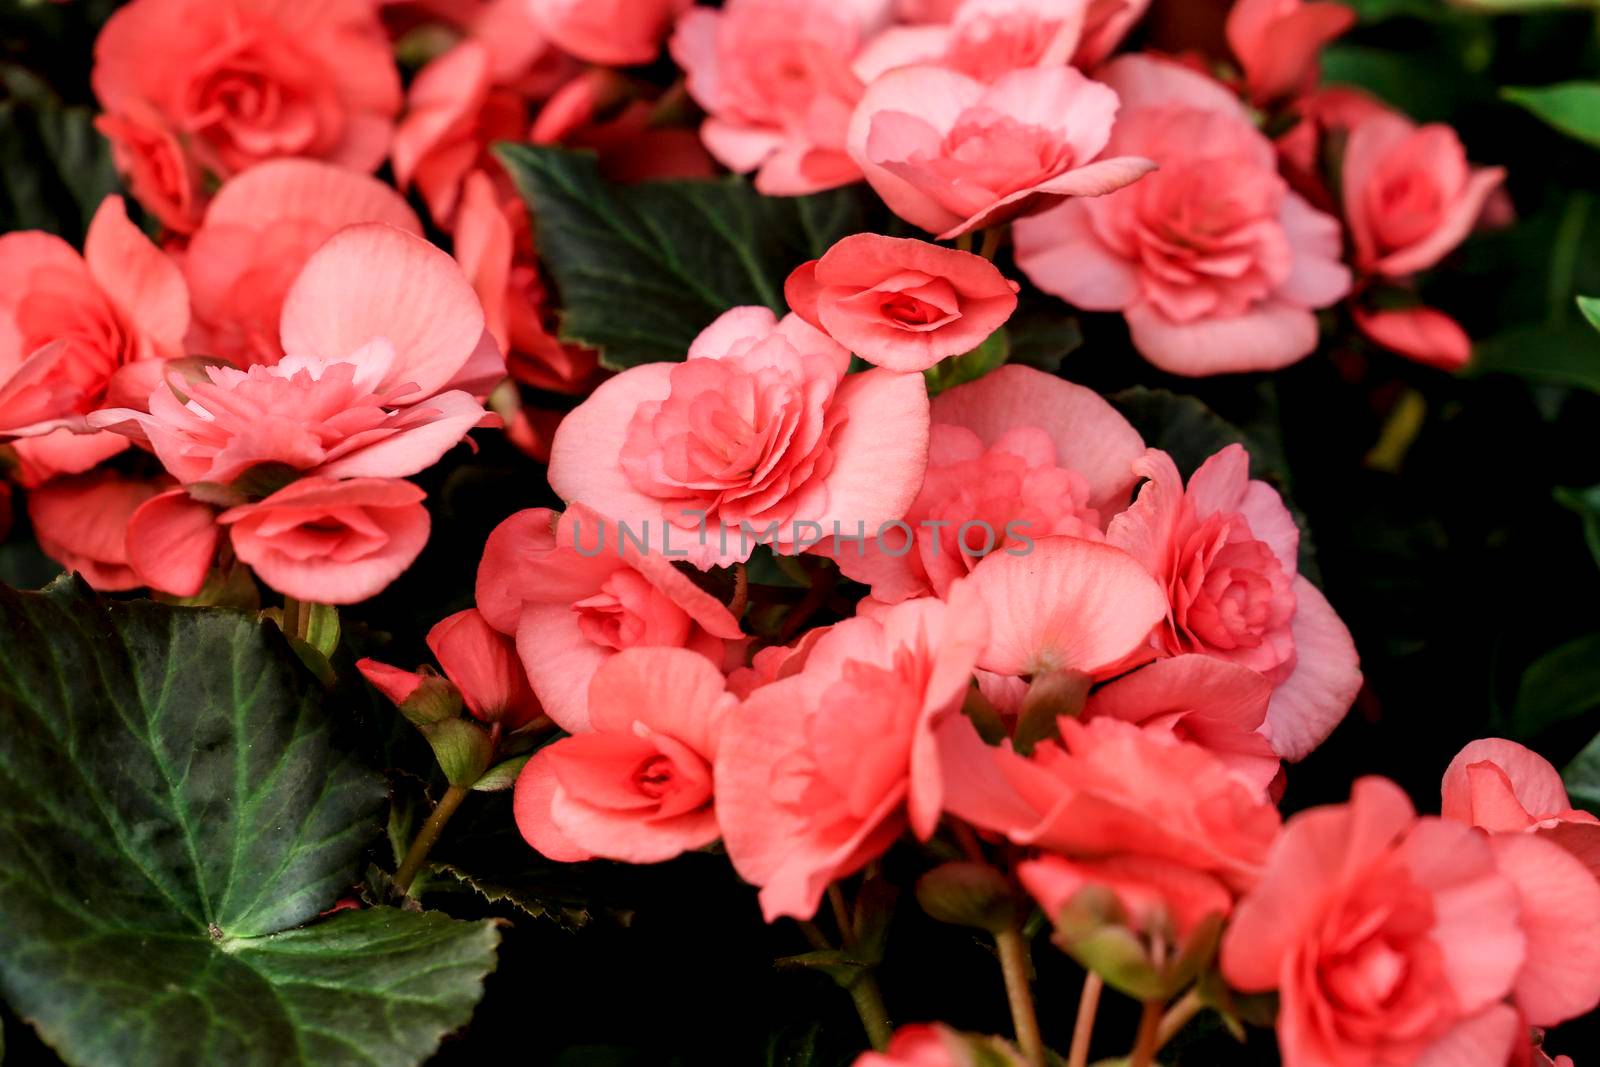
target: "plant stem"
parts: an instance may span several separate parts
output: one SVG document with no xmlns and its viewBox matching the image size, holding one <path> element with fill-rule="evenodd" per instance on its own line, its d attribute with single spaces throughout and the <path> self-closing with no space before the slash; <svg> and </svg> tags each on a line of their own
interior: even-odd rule
<svg viewBox="0 0 1600 1067">
<path fill-rule="evenodd" d="M 839 883 L 835 882 L 829 885 L 827 895 L 837 924 L 840 931 L 841 942 L 846 949 L 854 949 L 854 925 L 851 919 L 849 909 L 844 899 Z"/>
<path fill-rule="evenodd" d="M 1159 1044 L 1158 1039 L 1160 1025 L 1163 1015 L 1163 1005 L 1160 1000 L 1145 1001 L 1135 1043 L 1127 1062 L 1127 1067 L 1151 1067 Z"/>
<path fill-rule="evenodd" d="M 871 969 L 864 969 L 849 989 L 858 1014 L 873 1048 L 880 1052 L 886 1050 L 892 1035 L 892 1028 L 875 975 Z"/>
<path fill-rule="evenodd" d="M 729 613 L 736 619 L 741 617 L 748 603 L 749 595 L 749 588 L 748 569 L 746 563 L 740 562 L 735 565 L 735 587 L 732 597 L 727 606 Z"/>
<path fill-rule="evenodd" d="M 1086 1067 L 1100 998 L 1104 981 L 1093 971 L 1087 973 L 1080 999 L 1067 1063 L 1067 1067 Z"/>
<path fill-rule="evenodd" d="M 1156 1040 L 1156 1050 L 1162 1048 L 1188 1024 L 1203 1007 L 1201 997 L 1197 989 L 1192 988 L 1169 1009 L 1161 1019 Z"/>
<path fill-rule="evenodd" d="M 415 837 L 395 875 L 395 886 L 403 894 L 409 897 L 416 877 L 425 863 L 429 853 L 438 840 L 445 826 L 470 791 L 469 786 L 450 786 L 446 791 Z"/>
<path fill-rule="evenodd" d="M 1029 974 L 1031 967 L 1029 947 L 1017 927 L 1013 926 L 997 932 L 995 938 L 1019 1049 L 1031 1067 L 1045 1067 L 1044 1049 L 1032 996 Z"/>
<path fill-rule="evenodd" d="M 990 226 L 985 232 L 980 252 L 983 258 L 993 261 L 1001 245 L 1004 229 L 1002 225 Z"/>
</svg>

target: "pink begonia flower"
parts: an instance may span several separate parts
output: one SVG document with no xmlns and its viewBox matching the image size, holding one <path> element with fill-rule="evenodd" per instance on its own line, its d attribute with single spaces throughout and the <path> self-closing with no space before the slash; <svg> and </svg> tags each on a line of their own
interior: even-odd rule
<svg viewBox="0 0 1600 1067">
<path fill-rule="evenodd" d="M 132 99 L 121 114 L 103 113 L 95 118 L 94 126 L 108 140 L 115 169 L 123 176 L 133 197 L 167 229 L 178 234 L 190 234 L 200 223 L 208 199 L 199 165 L 186 150 L 173 128 L 151 106 Z"/>
<path fill-rule="evenodd" d="M 1250 99 L 1262 104 L 1314 90 L 1320 74 L 1318 59 L 1321 49 L 1356 24 L 1357 12 L 1350 7 L 1327 0 L 1236 0 L 1229 12 L 1226 24 L 1227 41 L 1243 70 Z"/>
<path fill-rule="evenodd" d="M 1007 42 L 1022 38 L 1007 51 L 1014 56 L 1032 54 L 1016 48 L 1032 39 L 1055 42 L 1056 22 L 1076 24 L 1076 42 L 1069 54 L 1074 64 L 1087 70 L 1096 67 L 1107 57 L 1147 9 L 1151 0 L 896 0 L 896 14 L 900 21 L 924 26 L 961 20 L 973 27 L 971 49 L 980 52 L 986 31 Z M 935 60 L 938 52 L 930 51 L 920 55 L 918 61 Z M 943 44 L 946 36 L 928 39 Z"/>
<path fill-rule="evenodd" d="M 130 565 L 128 545 L 125 534 L 129 519 L 138 507 L 164 489 L 163 482 L 128 478 L 107 469 L 76 476 L 58 478 L 27 493 L 28 513 L 41 551 L 70 570 L 79 572 L 94 589 L 111 592 L 133 589 L 143 584 Z"/>
<path fill-rule="evenodd" d="M 469 174 L 482 168 L 501 176 L 501 168 L 489 153 L 490 144 L 503 140 L 522 141 L 527 131 L 527 109 L 520 94 L 493 85 L 493 55 L 485 43 L 469 38 L 425 66 L 407 90 L 406 111 L 395 132 L 391 153 L 396 182 L 401 190 L 418 189 L 436 223 L 447 230 L 453 229 L 463 183 Z M 509 179 L 500 178 L 509 188 Z"/>
<path fill-rule="evenodd" d="M 1031 676 L 1065 670 L 1101 676 L 1124 663 L 1139 647 L 1166 612 L 1166 599 L 1161 588 L 1132 555 L 1112 545 L 1066 536 L 1037 537 L 1026 551 L 999 551 L 980 560 L 967 580 L 987 608 L 990 619 L 989 641 L 977 664 L 985 670 L 1012 676 Z"/>
<path fill-rule="evenodd" d="M 890 28 L 874 37 L 858 58 L 854 68 L 867 83 L 889 70 L 918 64 L 939 66 L 988 82 L 1016 69 L 1039 66 L 1064 66 L 1077 50 L 1090 2 L 1083 0 L 963 0 L 943 25 L 916 25 Z"/>
<path fill-rule="evenodd" d="M 489 416 L 469 392 L 444 388 L 466 368 L 485 337 L 482 309 L 468 282 L 450 257 L 421 238 L 381 223 L 344 228 L 310 257 L 283 302 L 281 338 L 288 355 L 273 366 L 203 367 L 203 377 L 176 385 L 164 380 L 149 397 L 149 413 L 131 409 L 103 409 L 89 420 L 146 441 L 170 473 L 182 483 L 230 482 L 258 463 L 275 463 L 326 477 L 396 478 L 425 470 Z"/>
<path fill-rule="evenodd" d="M 864 1052 L 853 1062 L 852 1067 L 1023 1067 L 1025 1061 L 1008 1042 L 989 1037 L 979 1038 L 959 1032 L 941 1023 L 919 1023 L 900 1027 L 894 1032 L 884 1052 Z"/>
<path fill-rule="evenodd" d="M 1029 757 L 984 743 L 968 718 L 957 716 L 947 720 L 937 736 L 946 787 L 946 811 L 978 827 L 1000 833 L 1014 843 L 1084 861 L 1130 855 L 1169 863 L 1215 878 L 1235 894 L 1255 885 L 1280 826 L 1274 803 L 1240 779 L 1205 748 L 1173 738 L 1172 734 L 1103 716 L 1086 722 L 1064 716 L 1059 722 L 1061 741 L 1041 741 Z"/>
<path fill-rule="evenodd" d="M 1354 263 L 1360 271 L 1390 277 L 1403 277 L 1433 266 L 1463 241 L 1481 215 L 1489 196 L 1504 181 L 1505 171 L 1501 167 L 1473 168 L 1458 137 L 1450 127 L 1435 123 L 1419 127 L 1403 116 L 1387 109 L 1369 115 L 1352 128 L 1343 155 L 1342 174 L 1343 204 L 1354 247 Z"/>
<path fill-rule="evenodd" d="M 89 225 L 82 257 L 62 239 L 40 231 L 18 231 L 0 236 L 0 436 L 27 437 L 15 443 L 25 484 L 35 485 L 57 474 L 82 473 L 127 446 L 114 434 L 84 434 L 83 416 L 101 406 L 140 371 L 134 365 L 160 366 L 160 361 L 183 356 L 183 338 L 189 324 L 189 300 L 179 268 L 128 219 L 122 197 L 111 196 L 102 201 Z"/>
<path fill-rule="evenodd" d="M 1331 213 L 1339 213 L 1337 198 L 1328 187 L 1327 151 L 1340 135 L 1344 135 L 1369 116 L 1386 112 L 1386 105 L 1363 91 L 1347 86 L 1334 85 L 1319 88 L 1298 98 L 1292 107 L 1298 121 L 1275 140 L 1281 170 L 1293 188 L 1320 210 Z"/>
<path fill-rule="evenodd" d="M 1203 747 L 1241 778 L 1265 793 L 1279 772 L 1281 764 L 1269 741 L 1259 732 L 1266 718 L 1273 685 L 1262 675 L 1245 667 L 1209 656 L 1190 654 L 1152 662 L 1096 689 L 1087 699 L 1082 715 L 1086 721 L 1105 716 L 1168 732 L 1177 739 Z"/>
<path fill-rule="evenodd" d="M 957 718 L 985 637 L 985 611 L 964 583 L 956 583 L 945 602 L 927 598 L 897 604 L 876 618 L 856 617 L 836 624 L 811 647 L 800 672 L 757 689 L 727 722 L 715 768 L 718 815 L 730 860 L 743 879 L 761 887 L 760 902 L 768 922 L 784 916 L 811 918 L 828 884 L 857 870 L 884 852 L 908 826 L 923 841 L 933 833 L 943 808 L 945 788 L 934 732 L 946 717 Z"/>
<path fill-rule="evenodd" d="M 1316 309 L 1334 304 L 1350 290 L 1350 274 L 1341 262 L 1339 225 L 1289 189 L 1277 172 L 1274 150 L 1230 92 L 1204 75 L 1172 63 L 1143 56 L 1123 56 L 1102 69 L 1101 76 L 1122 98 L 1123 106 L 1107 152 L 1154 158 L 1161 169 L 1128 189 L 1098 199 L 1073 199 L 1015 226 L 1017 265 L 1040 288 L 1086 310 L 1123 312 L 1139 352 L 1163 370 L 1178 374 L 1199 375 L 1279 368 L 1305 357 L 1317 346 Z"/>
<path fill-rule="evenodd" d="M 540 109 L 528 137 L 531 142 L 594 150 L 601 174 L 610 181 L 623 183 L 672 178 L 709 179 L 718 175 L 717 164 L 701 141 L 697 131 L 680 126 L 657 125 L 656 114 L 664 104 L 653 87 L 607 68 L 589 68 L 565 83 Z"/>
<path fill-rule="evenodd" d="M 488 329 L 505 357 L 509 375 L 534 389 L 579 396 L 589 391 L 603 376 L 595 350 L 559 340 L 554 331 L 554 316 L 536 259 L 517 236 L 518 221 L 507 216 L 491 179 L 482 171 L 468 175 L 457 214 L 453 253 L 481 300 Z"/>
<path fill-rule="evenodd" d="M 1600 885 L 1565 851 L 1532 836 L 1490 838 L 1460 823 L 1417 815 L 1401 789 L 1385 779 L 1359 778 L 1348 804 L 1312 808 L 1291 818 L 1273 848 L 1261 884 L 1238 905 L 1222 945 L 1221 971 L 1232 987 L 1248 993 L 1279 992 L 1278 1040 L 1287 1064 L 1405 1063 L 1434 1067 L 1503 1067 L 1527 1032 L 1521 1017 L 1548 1018 L 1600 997 L 1600 961 L 1587 949 L 1568 960 L 1564 948 L 1583 939 L 1600 944 Z M 1568 936 L 1556 933 L 1563 921 L 1570 924 Z"/>
<path fill-rule="evenodd" d="M 678 16 L 690 7 L 694 0 L 529 0 L 536 27 L 557 46 L 581 60 L 605 66 L 635 66 L 649 63 L 658 56 L 661 44 Z"/>
<path fill-rule="evenodd" d="M 608 520 L 613 535 L 622 523 L 658 550 L 703 568 L 747 559 L 760 539 L 782 553 L 797 553 L 842 529 L 874 534 L 883 523 L 899 519 L 916 494 L 926 464 L 929 410 L 923 376 L 878 369 L 847 375 L 848 351 L 792 313 L 780 321 L 767 307 L 739 307 L 723 314 L 695 339 L 684 362 L 642 364 L 609 379 L 561 422 L 552 449 L 548 481 L 564 500 L 586 504 Z"/>
<path fill-rule="evenodd" d="M 603 664 L 623 650 L 635 647 L 689 648 L 720 668 L 729 643 L 743 638 L 738 623 L 725 606 L 673 567 L 669 559 L 637 549 L 617 528 L 579 505 L 558 516 L 547 509 L 526 509 L 506 519 L 489 535 L 477 574 L 477 605 L 488 625 L 516 638 L 518 651 L 535 693 L 552 721 L 573 734 L 590 730 L 589 683 Z"/>
<path fill-rule="evenodd" d="M 939 595 L 992 551 L 1025 548 L 1028 540 L 1055 534 L 1099 540 L 1106 518 L 1127 504 L 1134 479 L 1133 462 L 1144 453 L 1144 442 L 1128 422 L 1096 392 L 1032 368 L 1008 364 L 974 381 L 942 392 L 932 403 L 929 461 L 922 487 L 899 525 L 866 540 L 830 539 L 823 548 L 847 576 L 872 586 L 874 599 L 891 604 L 913 596 Z"/>
<path fill-rule="evenodd" d="M 200 592 L 212 567 L 223 532 L 216 520 L 219 509 L 191 498 L 185 489 L 171 489 L 144 502 L 128 519 L 126 531 L 129 564 L 141 585 L 176 596 L 189 597 Z"/>
<path fill-rule="evenodd" d="M 633 648 L 617 653 L 596 672 L 590 686 L 591 731 L 554 741 L 534 754 L 517 779 L 514 801 L 516 823 L 530 846 L 559 862 L 601 857 L 633 863 L 656 863 L 711 843 L 719 837 L 712 771 L 725 721 L 737 706 L 737 699 L 725 691 L 722 673 L 701 655 L 680 648 Z"/>
<path fill-rule="evenodd" d="M 307 477 L 297 480 L 263 500 L 231 508 L 216 519 L 227 528 L 235 555 L 272 589 L 305 601 L 340 605 L 358 603 L 381 592 L 413 563 L 428 540 L 431 519 L 421 502 L 426 494 L 418 487 L 400 479 Z"/>
<path fill-rule="evenodd" d="M 326 0 L 316 3 L 285 3 L 281 0 L 135 0 L 113 13 L 96 40 L 92 83 L 107 114 L 151 127 L 152 118 L 170 130 L 201 168 L 223 179 L 263 160 L 287 156 L 317 158 L 358 171 L 373 172 L 384 160 L 401 98 L 399 74 L 388 41 L 369 0 Z M 122 150 L 133 155 L 147 150 L 148 137 L 122 143 Z"/>
<path fill-rule="evenodd" d="M 859 181 L 862 172 L 845 149 L 851 112 L 861 98 L 863 84 L 850 65 L 865 39 L 885 22 L 888 0 L 844 0 L 822 5 L 806 0 L 730 0 L 719 10 L 696 5 L 681 17 L 670 41 L 671 56 L 685 70 L 688 91 L 708 114 L 700 133 L 708 151 L 735 173 L 755 172 L 755 188 L 764 195 L 803 195 Z"/>
<path fill-rule="evenodd" d="M 1548 761 L 1523 745 L 1497 737 L 1471 741 L 1451 762 L 1443 775 L 1441 815 L 1446 818 L 1476 826 L 1493 833 L 1533 833 L 1567 849 L 1600 878 L 1600 820 L 1590 813 L 1573 808 L 1559 772 Z"/>
<path fill-rule="evenodd" d="M 859 233 L 836 242 L 822 257 L 799 266 L 787 279 L 784 296 L 795 313 L 868 362 L 894 371 L 924 371 L 947 357 L 974 350 L 1007 321 L 1016 306 L 1017 284 L 1006 280 L 991 262 L 980 256 L 919 241 Z"/>
<path fill-rule="evenodd" d="M 438 621 L 427 634 L 427 644 L 446 676 L 455 687 L 468 711 L 481 721 L 503 725 L 510 732 L 521 728 L 543 714 L 530 686 L 512 640 L 489 625 L 477 609 L 469 608 Z M 369 658 L 356 663 L 364 677 L 399 706 L 423 682 L 423 674 L 400 670 Z"/>
<path fill-rule="evenodd" d="M 1264 482 L 1249 479 L 1249 456 L 1240 445 L 1231 445 L 1212 456 L 1190 477 L 1187 489 L 1169 455 L 1152 448 L 1135 466 L 1147 479 L 1131 508 L 1111 520 L 1107 538 L 1130 553 L 1160 582 L 1168 604 L 1161 624 L 1149 634 L 1149 648 L 1158 657 L 1197 653 L 1224 659 L 1264 674 L 1275 686 L 1264 730 L 1275 751 L 1285 759 L 1299 760 L 1323 741 L 1348 711 L 1362 682 L 1356 650 L 1346 627 L 1314 584 L 1298 574 L 1299 531 L 1277 492 Z"/>
<path fill-rule="evenodd" d="M 1370 310 L 1357 303 L 1352 305 L 1353 319 L 1361 333 L 1376 344 L 1416 361 L 1442 370 L 1453 371 L 1463 367 L 1471 358 L 1472 340 L 1454 319 L 1440 311 L 1423 306 L 1405 308 Z"/>
<path fill-rule="evenodd" d="M 318 161 L 287 159 L 264 162 L 227 181 L 218 192 L 182 256 L 183 273 L 189 288 L 193 319 L 187 347 L 191 353 L 221 358 L 243 369 L 254 363 L 274 364 L 282 357 L 279 329 L 285 295 L 313 253 L 342 227 L 359 223 L 384 223 L 422 237 L 422 227 L 415 213 L 392 187 L 367 175 Z"/>
<path fill-rule="evenodd" d="M 1082 891 L 1091 887 L 1110 891 L 1126 915 L 1126 927 L 1150 939 L 1170 933 L 1179 947 L 1207 920 L 1229 914 L 1234 896 L 1218 878 L 1181 863 L 1135 853 L 1088 859 L 1070 859 L 1056 855 L 1046 855 L 1017 864 L 1017 876 L 1022 885 L 1052 920 L 1057 919 Z"/>
<path fill-rule="evenodd" d="M 1099 158 L 1109 142 L 1118 105 L 1118 93 L 1069 67 L 1032 67 L 1006 73 L 990 85 L 936 65 L 895 69 L 871 82 L 850 120 L 847 149 L 872 186 L 897 215 L 945 240 L 1045 209 L 1068 198 L 1098 197 L 1131 184 L 1156 166 L 1138 154 Z"/>
</svg>

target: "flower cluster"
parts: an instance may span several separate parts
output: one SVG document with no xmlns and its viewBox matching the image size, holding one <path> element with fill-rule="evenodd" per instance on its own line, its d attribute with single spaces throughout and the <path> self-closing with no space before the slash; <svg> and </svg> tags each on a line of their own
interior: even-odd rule
<svg viewBox="0 0 1600 1067">
<path fill-rule="evenodd" d="M 1185 458 L 1094 390 L 1006 354 L 1020 304 L 1120 315 L 1134 350 L 1161 371 L 1190 377 L 1277 370 L 1313 354 L 1337 307 L 1372 344 L 1447 371 L 1470 358 L 1465 331 L 1417 297 L 1419 281 L 1494 210 L 1503 171 L 1470 165 L 1459 138 L 1352 90 L 1318 88 L 1317 55 L 1355 16 L 1325 0 L 1236 0 L 1226 23 L 1234 69 L 1120 47 L 1148 6 L 1141 0 L 497 0 L 414 6 L 361 0 L 132 0 L 107 22 L 94 52 L 98 123 L 155 242 L 113 195 L 95 213 L 82 252 L 41 231 L 0 236 L 0 437 L 41 549 L 97 586 L 218 604 L 239 579 L 305 606 L 369 602 L 419 559 L 433 523 L 416 480 L 477 429 L 497 430 L 540 465 L 559 504 L 511 513 L 483 542 L 472 606 L 437 623 L 426 641 L 444 674 L 361 660 L 361 673 L 427 735 L 454 790 L 511 785 L 520 835 L 549 861 L 657 863 L 719 843 L 769 920 L 813 920 L 825 900 L 869 923 L 872 883 L 895 848 L 928 861 L 917 895 L 930 914 L 992 933 L 1011 980 L 1025 912 L 1040 908 L 1062 950 L 1147 1009 L 1130 1064 L 1148 1067 L 1165 1038 L 1161 1012 L 1213 1008 L 1235 1022 L 1256 994 L 1277 994 L 1277 1039 L 1289 1067 L 1505 1067 L 1537 1053 L 1529 1036 L 1600 1003 L 1600 820 L 1574 809 L 1550 765 L 1509 740 L 1473 742 L 1444 774 L 1442 816 L 1422 816 L 1394 783 L 1363 777 L 1346 803 L 1280 816 L 1285 782 L 1346 716 L 1363 685 L 1355 641 L 1303 562 L 1300 519 L 1239 443 Z M 500 142 L 586 150 L 611 184 L 745 175 L 763 197 L 798 197 L 859 184 L 887 222 L 783 263 L 769 305 L 724 307 L 674 361 L 626 366 L 562 332 L 538 217 L 521 196 Z M 857 1067 L 1047 1062 L 1026 1011 L 1011 1042 L 930 1024 L 905 1027 Z M 442 31 L 405 80 L 388 31 L 421 18 Z"/>
</svg>

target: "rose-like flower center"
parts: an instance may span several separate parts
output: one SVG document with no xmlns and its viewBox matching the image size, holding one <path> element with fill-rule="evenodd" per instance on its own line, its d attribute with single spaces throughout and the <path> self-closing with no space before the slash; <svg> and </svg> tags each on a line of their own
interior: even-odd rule
<svg viewBox="0 0 1600 1067">
<path fill-rule="evenodd" d="M 1180 562 L 1170 583 L 1169 595 L 1173 608 L 1173 651 L 1196 651 L 1228 655 L 1265 674 L 1287 662 L 1293 656 L 1293 643 L 1287 629 L 1296 605 L 1289 576 L 1269 546 L 1253 537 L 1247 521 L 1238 515 L 1217 513 L 1203 519 L 1178 550 Z"/>
<path fill-rule="evenodd" d="M 656 755 L 646 759 L 634 772 L 633 779 L 636 788 L 643 794 L 654 799 L 658 799 L 670 792 L 675 779 L 674 766 L 670 759 L 662 755 Z"/>
<path fill-rule="evenodd" d="M 673 601 L 648 582 L 642 574 L 629 568 L 621 568 L 606 578 L 596 593 L 573 604 L 580 630 L 587 639 L 596 645 L 617 650 L 641 645 L 678 647 L 687 639 L 692 621 Z"/>
<path fill-rule="evenodd" d="M 1431 176 L 1421 170 L 1405 169 L 1397 173 L 1380 175 L 1370 190 L 1369 211 L 1374 235 L 1380 247 L 1385 250 L 1406 248 L 1428 236 L 1438 227 L 1444 208 L 1442 192 Z"/>
<path fill-rule="evenodd" d="M 959 26 L 945 56 L 945 65 L 980 80 L 991 81 L 1009 71 L 1037 66 L 1059 34 L 1063 24 L 1059 19 L 1044 19 L 1033 13 L 1012 12 L 969 19 Z"/>
<path fill-rule="evenodd" d="M 979 198 L 979 207 L 1076 166 L 1072 148 L 1059 131 L 1021 122 L 1010 116 L 982 106 L 966 109 L 943 139 L 941 157 L 930 164 L 950 185 L 971 185 Z"/>
</svg>

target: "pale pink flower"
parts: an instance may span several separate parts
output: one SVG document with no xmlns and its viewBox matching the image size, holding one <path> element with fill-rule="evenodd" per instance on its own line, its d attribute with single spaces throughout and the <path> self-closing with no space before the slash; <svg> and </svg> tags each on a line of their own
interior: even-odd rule
<svg viewBox="0 0 1600 1067">
<path fill-rule="evenodd" d="M 850 66 L 865 37 L 885 21 L 887 0 L 844 0 L 823 5 L 804 0 L 729 0 L 720 10 L 695 6 L 682 15 L 670 43 L 671 55 L 686 72 L 688 91 L 709 115 L 700 130 L 707 150 L 728 168 L 740 173 L 756 172 L 755 188 L 766 195 L 802 195 L 860 180 L 861 171 L 845 149 L 851 112 L 862 95 L 862 81 Z"/>
<path fill-rule="evenodd" d="M 286 159 L 261 163 L 222 184 L 181 258 L 194 314 L 187 350 L 200 355 L 218 357 L 242 368 L 255 363 L 274 364 L 283 356 L 278 334 L 285 296 L 314 251 L 345 226 L 379 221 L 422 237 L 422 225 L 406 202 L 392 187 L 367 175 L 314 160 Z"/>
<path fill-rule="evenodd" d="M 1278 494 L 1266 483 L 1249 479 L 1249 456 L 1235 444 L 1210 457 L 1191 477 L 1186 491 L 1170 456 L 1152 449 L 1135 467 L 1147 479 L 1134 504 L 1110 522 L 1108 540 L 1130 552 L 1161 584 L 1167 604 L 1162 622 L 1149 635 L 1149 650 L 1160 657 L 1199 653 L 1224 659 L 1264 674 L 1275 687 L 1264 730 L 1278 755 L 1299 760 L 1324 740 L 1346 713 L 1362 683 L 1357 654 L 1347 629 L 1319 590 L 1298 572 L 1299 531 Z"/>
<path fill-rule="evenodd" d="M 1229 12 L 1226 25 L 1228 43 L 1244 71 L 1246 86 L 1252 99 L 1261 104 L 1314 90 L 1320 73 L 1318 59 L 1321 49 L 1356 23 L 1357 12 L 1345 5 L 1324 0 L 1236 0 Z"/>
<path fill-rule="evenodd" d="M 898 67 L 873 81 L 855 109 L 849 126 L 848 151 L 869 182 L 896 214 L 944 240 L 1045 209 L 1068 198 L 1097 197 L 1131 184 L 1154 168 L 1153 162 L 1136 154 L 1100 158 L 1109 141 L 1119 104 L 1116 92 L 1069 67 L 1030 67 L 1009 72 L 988 84 L 941 66 Z"/>
<path fill-rule="evenodd" d="M 1144 451 L 1143 441 L 1129 423 L 1095 392 L 1032 368 L 1012 364 L 939 394 L 932 403 L 929 461 L 921 489 L 904 516 L 905 527 L 891 527 L 864 541 L 830 540 L 825 548 L 846 575 L 872 586 L 874 599 L 889 603 L 916 596 L 939 595 L 991 552 L 1026 549 L 1031 540 L 1057 534 L 1098 540 L 1110 514 L 1126 506 L 1134 480 L 1133 463 Z"/>
<path fill-rule="evenodd" d="M 234 555 L 271 589 L 304 601 L 339 605 L 359 603 L 378 594 L 413 564 L 428 539 L 431 519 L 421 502 L 426 494 L 417 486 L 399 479 L 306 477 L 297 480 L 263 500 L 235 507 L 219 515 L 216 521 L 227 527 Z"/>
<path fill-rule="evenodd" d="M 983 257 L 914 240 L 859 233 L 836 242 L 823 257 L 798 266 L 785 283 L 785 296 L 795 313 L 868 362 L 896 371 L 923 371 L 947 357 L 974 350 L 1007 320 L 1016 306 L 1017 284 L 1008 281 Z"/>
<path fill-rule="evenodd" d="M 1317 345 L 1316 309 L 1335 303 L 1350 290 L 1350 274 L 1341 262 L 1338 222 L 1312 208 L 1279 177 L 1272 145 L 1258 132 L 1236 98 L 1212 79 L 1173 63 L 1142 56 L 1122 56 L 1100 72 L 1124 105 L 1107 152 L 1153 158 L 1161 169 L 1130 188 L 1102 198 L 1069 200 L 1015 227 L 1017 265 L 1038 287 L 1086 310 L 1123 312 L 1136 346 L 1146 358 L 1168 372 L 1192 375 L 1275 369 L 1307 356 Z"/>
<path fill-rule="evenodd" d="M 549 483 L 566 501 L 587 504 L 612 524 L 624 523 L 661 551 L 687 559 L 700 568 L 746 559 L 763 537 L 778 551 L 791 554 L 836 533 L 834 525 L 871 534 L 887 521 L 898 519 L 915 496 L 927 458 L 928 408 L 923 377 L 878 369 L 847 375 L 849 352 L 793 314 L 781 319 L 764 307 L 740 307 L 724 314 L 699 334 L 682 363 L 653 363 L 631 368 L 608 380 L 562 421 L 552 446 Z"/>
<path fill-rule="evenodd" d="M 638 647 L 688 648 L 720 668 L 730 643 L 742 639 L 738 622 L 718 600 L 699 588 L 662 556 L 639 549 L 593 512 L 576 505 L 559 516 L 547 509 L 526 509 L 505 520 L 489 536 L 477 574 L 477 605 L 488 625 L 516 638 L 518 651 L 535 693 L 552 721 L 576 734 L 591 729 L 588 701 L 591 680 L 603 664 L 623 650 Z"/>
<path fill-rule="evenodd" d="M 1472 741 L 1459 752 L 1446 769 L 1442 783 L 1442 816 L 1496 833 L 1533 833 L 1564 847 L 1600 877 L 1600 820 L 1590 813 L 1573 808 L 1560 774 L 1548 761 L 1523 745 L 1497 737 Z"/>
<path fill-rule="evenodd" d="M 172 131 L 202 169 L 224 178 L 265 159 L 288 156 L 317 158 L 359 171 L 374 171 L 385 157 L 401 95 L 399 77 L 390 46 L 369 0 L 323 0 L 317 3 L 286 3 L 281 0 L 136 0 L 113 13 L 95 42 L 94 91 L 108 114 L 150 127 L 153 117 Z M 138 141 L 124 141 L 125 151 L 140 152 Z"/>
<path fill-rule="evenodd" d="M 933 737 L 941 721 L 957 717 L 985 636 L 985 610 L 959 582 L 946 602 L 928 598 L 904 602 L 873 618 L 857 617 L 835 625 L 811 647 L 799 672 L 756 689 L 726 724 L 715 768 L 718 816 L 729 857 L 742 878 L 761 887 L 760 900 L 765 918 L 813 916 L 827 884 L 854 872 L 884 852 L 908 827 L 924 841 L 933 833 L 944 805 L 945 782 Z"/>
<path fill-rule="evenodd" d="M 1150 0 L 896 0 L 896 14 L 901 21 L 914 24 L 913 29 L 932 28 L 942 32 L 951 21 L 967 23 L 971 51 L 979 54 L 990 37 L 1002 43 L 1000 54 L 1014 58 L 1019 66 L 1038 64 L 1047 53 L 1053 61 L 1057 55 L 1043 46 L 1043 42 L 1055 43 L 1063 25 L 1072 28 L 1074 42 L 1067 54 L 1077 66 L 1089 70 L 1099 65 L 1116 47 L 1149 6 Z M 929 37 L 917 52 L 916 62 L 937 60 L 950 37 L 947 31 Z"/>
<path fill-rule="evenodd" d="M 570 861 L 599 857 L 635 863 L 656 863 L 714 842 L 719 836 L 712 775 L 723 727 L 738 701 L 725 691 L 722 674 L 702 656 L 679 648 L 632 648 L 612 657 L 595 674 L 589 688 L 590 730 L 549 744 L 534 754 L 517 779 L 514 806 L 518 826 L 527 842 L 551 860 Z"/>
</svg>

